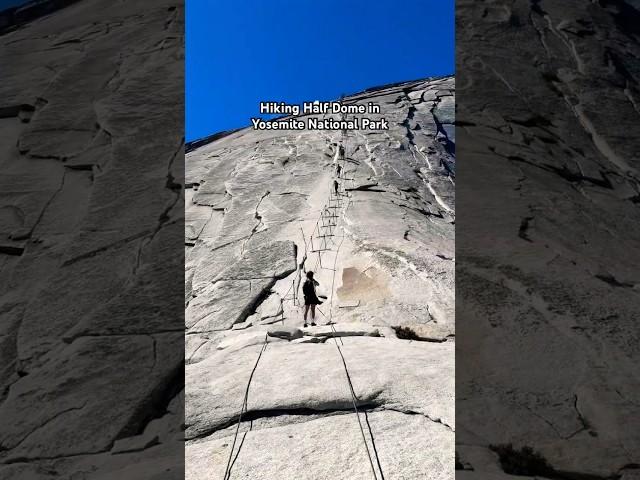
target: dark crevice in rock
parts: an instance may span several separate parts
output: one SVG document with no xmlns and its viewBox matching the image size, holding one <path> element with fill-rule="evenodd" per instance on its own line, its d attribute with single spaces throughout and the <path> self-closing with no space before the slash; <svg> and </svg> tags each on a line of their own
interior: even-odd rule
<svg viewBox="0 0 640 480">
<path fill-rule="evenodd" d="M 616 279 L 613 275 L 609 274 L 596 274 L 595 277 L 596 278 L 614 287 L 627 288 L 633 288 L 636 284 L 625 282 L 621 282 Z"/>
<path fill-rule="evenodd" d="M 29 153 L 29 149 L 25 149 L 18 146 L 18 150 L 20 154 L 26 156 L 27 158 L 39 160 L 53 160 L 61 162 L 66 162 L 70 158 L 64 155 L 54 155 L 48 154 L 50 155 L 33 154 Z"/>
<path fill-rule="evenodd" d="M 598 179 L 593 177 L 585 176 L 580 173 L 571 172 L 565 164 L 562 168 L 559 168 L 549 164 L 542 164 L 544 167 L 560 176 L 564 179 L 570 182 L 586 182 L 604 188 L 613 189 L 613 186 L 603 172 L 600 172 L 602 178 Z"/>
<path fill-rule="evenodd" d="M 579 409 L 578 404 L 578 396 L 574 395 L 573 407 L 577 415 L 582 427 L 567 438 L 571 438 L 579 433 L 584 431 L 588 431 L 591 436 L 596 437 L 597 433 L 593 431 L 591 426 L 587 419 L 583 415 Z"/>
<path fill-rule="evenodd" d="M 270 191 L 266 191 L 261 197 L 258 201 L 255 210 L 254 217 L 257 221 L 249 235 L 243 243 L 241 247 L 241 254 L 244 254 L 244 250 L 246 245 L 251 239 L 258 230 L 263 224 L 262 217 L 259 213 L 259 208 L 263 200 L 269 195 L 270 195 Z"/>
<path fill-rule="evenodd" d="M 435 213 L 426 210 L 422 208 L 416 207 L 411 206 L 406 204 L 396 204 L 399 206 L 419 213 L 427 217 L 434 217 L 442 219 L 444 218 L 443 214 L 441 212 Z"/>
<path fill-rule="evenodd" d="M 436 115 L 436 108 L 442 97 L 437 97 L 437 100 L 433 102 L 433 105 L 430 111 L 432 115 L 437 129 L 437 133 L 441 134 L 444 138 L 443 145 L 446 152 L 453 157 L 455 157 L 455 143 L 451 141 L 443 125 L 444 125 Z M 449 170 L 449 166 L 444 163 L 443 162 L 443 166 Z M 455 176 L 453 172 L 450 171 L 451 174 Z"/>
<path fill-rule="evenodd" d="M 505 473 L 512 475 L 535 477 L 542 477 L 554 480 L 618 480 L 621 476 L 618 472 L 608 475 L 598 475 L 589 473 L 574 471 L 560 470 L 555 468 L 538 452 L 529 446 L 524 446 L 519 449 L 513 447 L 512 444 L 502 444 L 498 445 L 490 445 L 489 448 L 497 454 L 502 468 Z"/>
<path fill-rule="evenodd" d="M 374 188 L 380 186 L 377 184 L 367 184 L 351 188 L 345 188 L 346 191 L 357 191 L 378 192 L 386 192 L 386 190 L 379 188 Z"/>
<path fill-rule="evenodd" d="M 410 327 L 398 326 L 393 326 L 391 327 L 394 331 L 398 339 L 426 342 L 435 343 L 443 343 L 447 341 L 447 338 L 433 338 L 420 336 L 413 331 Z"/>
<path fill-rule="evenodd" d="M 83 42 L 83 40 L 79 39 L 71 39 L 67 40 L 59 42 L 52 44 L 52 47 L 63 46 L 63 45 L 74 44 L 79 44 Z"/>
<path fill-rule="evenodd" d="M 539 115 L 535 115 L 524 120 L 510 118 L 506 118 L 505 120 L 518 125 L 529 128 L 538 127 L 548 127 L 553 126 L 552 122 L 545 118 Z"/>
<path fill-rule="evenodd" d="M 511 475 L 532 476 L 542 476 L 548 478 L 554 478 L 550 476 L 555 472 L 544 457 L 529 446 L 525 446 L 520 449 L 516 449 L 510 444 L 500 444 L 498 445 L 491 445 L 488 447 L 498 455 L 501 467 L 504 472 Z"/>
<path fill-rule="evenodd" d="M 610 181 L 606 176 L 604 172 L 600 172 L 602 178 L 599 179 L 571 171 L 565 164 L 560 168 L 550 164 L 545 163 L 541 164 L 537 164 L 531 161 L 515 155 L 507 155 L 509 156 L 500 155 L 511 161 L 527 164 L 535 168 L 555 174 L 567 181 L 571 183 L 580 183 L 584 182 L 589 183 L 595 186 L 612 190 L 613 186 Z M 492 147 L 489 149 L 494 153 L 501 155 Z"/>
<path fill-rule="evenodd" d="M 355 413 L 353 409 L 353 404 L 345 401 L 344 405 L 327 406 L 326 408 L 320 408 L 323 406 L 318 406 L 318 408 L 298 407 L 293 407 L 274 409 L 264 409 L 247 411 L 242 414 L 242 422 L 253 422 L 260 419 L 288 416 L 314 416 L 323 415 L 327 416 L 331 415 Z M 238 422 L 237 416 L 229 420 L 186 440 L 194 440 L 206 437 L 220 430 L 236 425 Z M 364 409 L 372 410 L 380 406 L 373 403 L 363 402 L 357 404 L 359 410 Z"/>
<path fill-rule="evenodd" d="M 97 165 L 92 163 L 87 163 L 89 164 L 78 164 L 64 165 L 64 167 L 71 170 L 84 171 L 88 171 L 92 172 L 93 170 Z"/>
<path fill-rule="evenodd" d="M 408 101 L 410 106 L 407 111 L 407 116 L 399 125 L 404 127 L 406 130 L 406 137 L 408 138 L 409 144 L 415 147 L 415 143 L 414 140 L 415 136 L 411 130 L 410 122 L 414 117 L 416 111 L 416 107 L 412 105 L 411 100 L 409 96 L 411 89 L 403 89 L 406 101 Z"/>
<path fill-rule="evenodd" d="M 35 106 L 28 104 L 21 104 L 19 105 L 10 106 L 4 107 L 0 107 L 0 118 L 19 118 L 22 123 L 28 123 L 36 110 Z"/>
<path fill-rule="evenodd" d="M 274 278 L 258 293 L 258 295 L 254 299 L 254 301 L 247 305 L 245 307 L 240 313 L 237 319 L 234 323 L 234 325 L 236 324 L 245 322 L 251 315 L 255 314 L 260 306 L 272 293 L 272 289 L 278 281 Z"/>
<path fill-rule="evenodd" d="M 384 411 L 392 411 L 400 413 L 407 415 L 418 415 L 422 416 L 435 423 L 437 423 L 443 426 L 452 432 L 454 432 L 453 428 L 442 420 L 441 418 L 434 418 L 424 413 L 411 410 L 397 409 L 383 406 L 383 407 L 379 408 Z"/>
<path fill-rule="evenodd" d="M 14 105 L 16 106 L 0 107 L 0 118 L 8 118 L 17 117 L 20 111 L 21 105 Z"/>
<path fill-rule="evenodd" d="M 619 469 L 619 472 L 626 470 L 640 470 L 640 464 L 636 463 L 630 463 L 623 466 Z"/>
<path fill-rule="evenodd" d="M 23 253 L 25 248 L 24 246 L 16 245 L 8 245 L 4 244 L 6 245 L 0 245 L 0 254 L 3 254 L 13 256 L 21 256 Z"/>
<path fill-rule="evenodd" d="M 168 413 L 168 407 L 172 400 L 183 391 L 185 386 L 184 363 L 180 363 L 175 366 L 173 370 L 166 373 L 164 378 L 160 380 L 156 386 L 150 393 L 137 407 L 129 419 L 126 426 L 116 435 L 109 449 L 113 448 L 115 441 L 125 438 L 142 434 L 150 422 L 154 420 L 162 417 Z"/>
<path fill-rule="evenodd" d="M 518 237 L 526 241 L 531 242 L 532 242 L 527 233 L 529 226 L 530 222 L 535 218 L 529 216 L 522 219 L 520 224 L 518 233 Z"/>
</svg>

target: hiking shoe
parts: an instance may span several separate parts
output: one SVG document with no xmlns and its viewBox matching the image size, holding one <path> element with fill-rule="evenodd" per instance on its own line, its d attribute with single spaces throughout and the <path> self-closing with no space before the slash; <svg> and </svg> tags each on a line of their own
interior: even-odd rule
<svg viewBox="0 0 640 480">
<path fill-rule="evenodd" d="M 311 325 L 312 326 L 316 326 L 316 323 L 312 322 Z"/>
<path fill-rule="evenodd" d="M 304 328 L 308 327 L 308 325 L 306 322 L 304 325 Z"/>
</svg>

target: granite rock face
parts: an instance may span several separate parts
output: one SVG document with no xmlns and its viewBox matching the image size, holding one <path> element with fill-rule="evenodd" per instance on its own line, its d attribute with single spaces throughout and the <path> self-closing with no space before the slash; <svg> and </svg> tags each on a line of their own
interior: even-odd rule
<svg viewBox="0 0 640 480">
<path fill-rule="evenodd" d="M 638 206 L 640 187 L 639 3 L 630 1 L 561 2 L 517 0 L 488 2 L 458 1 L 457 55 L 457 121 L 460 159 L 458 201 L 456 310 L 459 335 L 457 341 L 458 451 L 460 462 L 472 469 L 463 478 L 504 478 L 497 455 L 488 447 L 510 443 L 517 452 L 528 446 L 541 454 L 555 471 L 550 478 L 630 478 L 640 462 L 640 438 L 638 401 L 640 350 L 638 339 L 640 232 Z"/>
<path fill-rule="evenodd" d="M 230 462 L 232 478 L 368 479 L 382 472 L 385 479 L 452 479 L 454 472 L 454 357 L 455 335 L 454 304 L 455 141 L 454 122 L 455 87 L 452 76 L 374 88 L 345 98 L 344 104 L 376 102 L 391 128 L 383 131 L 259 131 L 249 127 L 186 145 L 186 391 L 187 479 L 223 478 Z M 317 307 L 315 325 L 304 327 L 302 284 L 306 271 L 314 271 L 322 304 Z M 401 326 L 416 333 L 416 340 L 397 338 L 393 327 Z M 419 340 L 430 336 L 437 332 L 439 343 Z"/>
<path fill-rule="evenodd" d="M 182 247 L 183 190 L 183 15 L 181 2 L 161 1 L 151 3 L 84 0 L 25 24 L 0 37 L 1 84 L 0 89 L 0 400 L 0 478 L 87 478 L 90 472 L 97 477 L 123 478 L 125 468 L 133 474 L 139 463 L 155 464 L 158 475 L 180 461 L 170 455 L 179 449 L 182 422 L 183 342 L 181 259 L 175 250 Z M 41 8 L 65 5 L 73 2 L 37 2 Z M 164 478 L 182 478 L 182 472 L 175 470 Z"/>
</svg>

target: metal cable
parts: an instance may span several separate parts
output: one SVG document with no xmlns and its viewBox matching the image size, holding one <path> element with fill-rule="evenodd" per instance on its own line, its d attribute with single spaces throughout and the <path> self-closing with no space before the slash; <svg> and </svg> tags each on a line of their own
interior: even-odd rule
<svg viewBox="0 0 640 480">
<path fill-rule="evenodd" d="M 265 334 L 265 339 L 255 364 L 251 372 L 245 391 L 243 402 L 240 413 L 238 417 L 238 422 L 236 430 L 233 441 L 224 475 L 223 480 L 229 480 L 231 472 L 231 463 L 242 419 L 242 416 L 247 407 L 249 389 L 251 384 L 252 379 L 256 370 L 260 360 L 263 353 L 266 349 L 268 342 L 268 336 L 269 335 Z"/>
<path fill-rule="evenodd" d="M 357 397 L 354 390 L 353 385 L 343 353 L 336 339 L 336 331 L 333 325 L 333 303 L 336 269 L 338 256 L 345 237 L 344 227 L 343 230 L 343 234 L 340 242 L 336 250 L 333 267 L 329 320 L 332 331 L 332 337 L 341 359 L 349 386 L 352 402 L 367 454 L 374 480 L 378 480 L 378 476 L 375 469 L 372 457 L 360 417 L 357 405 Z M 377 463 L 380 464 L 376 454 Z"/>
</svg>

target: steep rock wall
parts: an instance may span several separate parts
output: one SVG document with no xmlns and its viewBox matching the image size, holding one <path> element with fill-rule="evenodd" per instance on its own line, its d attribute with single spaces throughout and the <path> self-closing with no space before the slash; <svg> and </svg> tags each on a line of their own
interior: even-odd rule
<svg viewBox="0 0 640 480">
<path fill-rule="evenodd" d="M 0 355 L 0 478 L 142 478 L 151 471 L 166 478 L 182 478 L 182 412 L 183 356 L 181 255 L 183 206 L 181 185 L 183 176 L 183 11 L 180 2 L 119 2 L 86 0 L 78 2 L 33 2 L 35 10 L 50 13 L 0 36 L 0 60 L 3 81 L 0 86 Z M 51 13 L 58 6 L 74 3 Z"/>
<path fill-rule="evenodd" d="M 379 87 L 343 99 L 346 104 L 376 102 L 391 126 L 388 131 L 258 131 L 248 127 L 189 147 L 186 159 L 186 396 L 187 478 L 222 477 L 231 469 L 231 478 L 372 478 L 371 469 L 387 478 L 453 478 L 454 397 L 454 265 L 455 179 L 454 80 L 447 77 Z M 315 326 L 303 327 L 301 280 L 309 269 L 315 273 L 319 294 L 327 298 L 318 308 Z M 353 398 L 346 375 L 347 371 L 353 385 Z M 397 336 L 393 327 L 406 327 Z"/>
<path fill-rule="evenodd" d="M 511 444 L 516 453 L 501 456 L 507 466 L 531 460 L 520 452 L 526 446 L 540 453 L 555 471 L 541 473 L 550 478 L 637 478 L 639 444 L 637 391 L 639 358 L 637 313 L 640 307 L 638 203 L 640 189 L 638 131 L 640 89 L 638 64 L 640 12 L 636 1 L 553 2 L 528 0 L 479 2 L 457 1 L 458 121 L 459 154 L 466 168 L 459 170 L 458 212 L 456 308 L 459 335 L 457 339 L 458 451 L 460 461 L 475 471 L 460 472 L 461 478 L 503 478 L 503 467 L 491 445 Z M 519 474 L 542 475 L 539 470 L 524 468 Z"/>
</svg>

